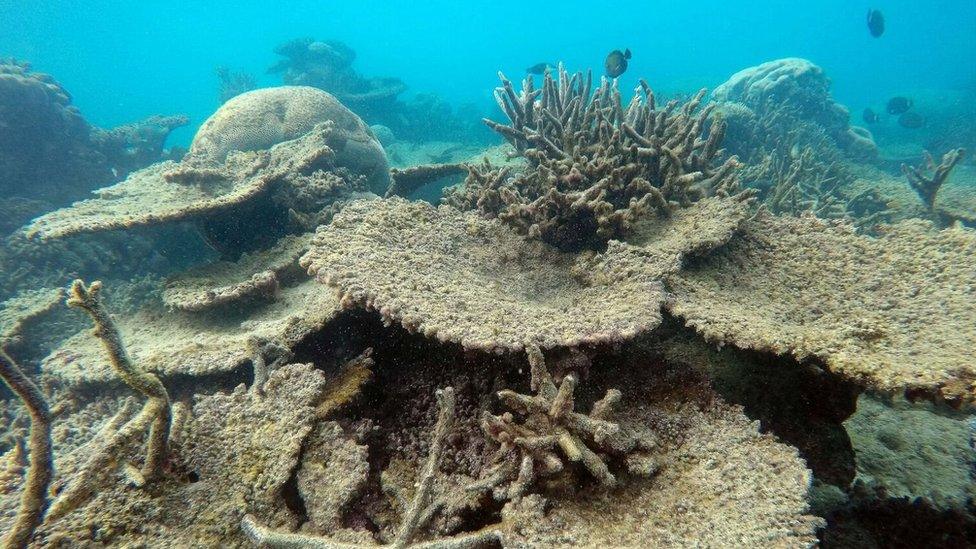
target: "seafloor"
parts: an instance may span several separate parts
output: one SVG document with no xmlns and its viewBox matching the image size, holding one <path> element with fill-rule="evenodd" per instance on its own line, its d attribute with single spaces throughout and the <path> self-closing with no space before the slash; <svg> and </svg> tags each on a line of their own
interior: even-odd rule
<svg viewBox="0 0 976 549">
<path fill-rule="evenodd" d="M 316 43 L 297 41 L 281 47 L 283 87 L 253 90 L 247 75 L 222 73 L 221 107 L 201 126 L 188 150 L 165 149 L 166 137 L 187 119 L 163 116 L 108 131 L 88 124 L 55 79 L 12 60 L 0 64 L 0 113 L 21 138 L 0 143 L 0 301 L 0 427 L 0 524 L 8 547 L 811 547 L 959 547 L 976 545 L 973 408 L 976 396 L 976 167 L 966 150 L 976 147 L 976 124 L 966 110 L 931 120 L 923 139 L 879 127 L 877 138 L 831 98 L 824 70 L 803 59 L 783 59 L 744 69 L 709 93 L 661 99 L 643 81 L 632 98 L 611 81 L 558 68 L 518 86 L 501 76 L 493 142 L 477 122 L 429 97 L 403 103 L 398 79 L 315 80 L 307 64 L 340 62 L 313 56 Z"/>
</svg>

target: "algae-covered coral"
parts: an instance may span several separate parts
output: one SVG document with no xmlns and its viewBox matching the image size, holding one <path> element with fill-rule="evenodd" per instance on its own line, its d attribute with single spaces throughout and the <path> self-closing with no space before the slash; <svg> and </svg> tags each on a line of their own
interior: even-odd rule
<svg viewBox="0 0 976 549">
<path fill-rule="evenodd" d="M 495 96 L 509 123 L 485 122 L 510 144 L 517 162 L 469 162 L 388 170 L 385 151 L 362 120 L 326 91 L 297 86 L 250 91 L 232 98 L 204 124 L 185 158 L 145 167 L 86 201 L 39 217 L 23 230 L 38 241 L 55 243 L 81 234 L 187 222 L 215 250 L 198 265 L 151 280 L 154 290 L 129 309 L 111 307 L 112 284 L 74 282 L 67 304 L 89 316 L 50 319 L 53 313 L 69 314 L 62 289 L 23 291 L 0 308 L 0 373 L 17 394 L 0 413 L 0 526 L 11 531 L 14 546 L 307 547 L 483 547 L 814 546 L 820 531 L 857 512 L 862 486 L 899 495 L 899 484 L 862 461 L 888 435 L 857 424 L 873 410 L 866 404 L 848 423 L 860 391 L 933 400 L 926 413 L 957 414 L 976 403 L 972 350 L 976 341 L 975 236 L 965 226 L 942 230 L 931 220 L 892 221 L 870 192 L 845 194 L 849 172 L 818 169 L 870 155 L 827 92 L 821 69 L 799 59 L 753 68 L 719 89 L 720 107 L 702 93 L 660 104 L 645 81 L 625 107 L 614 79 L 594 85 L 588 73 L 547 71 L 538 90 L 530 76 L 519 93 L 504 76 Z M 769 108 L 759 126 L 786 112 L 770 101 L 788 104 L 790 123 L 820 125 L 798 155 L 745 139 L 730 119 L 735 110 Z M 328 66 L 348 72 L 351 54 L 338 43 L 299 41 L 282 48 L 288 79 L 325 78 Z M 428 175 L 466 170 L 469 176 L 438 205 L 404 199 Z M 767 164 L 752 172 L 780 178 L 767 188 L 741 190 L 738 152 Z M 44 325 L 66 332 L 49 348 L 30 339 Z M 928 179 L 913 172 L 917 187 L 937 187 L 955 157 Z M 826 139 L 837 155 L 824 165 L 817 156 Z"/>
</svg>

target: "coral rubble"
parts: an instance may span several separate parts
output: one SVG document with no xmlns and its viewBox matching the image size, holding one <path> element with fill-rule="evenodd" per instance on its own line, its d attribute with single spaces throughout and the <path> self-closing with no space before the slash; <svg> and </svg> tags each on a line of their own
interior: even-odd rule
<svg viewBox="0 0 976 549">
<path fill-rule="evenodd" d="M 972 294 L 976 281 L 971 259 L 976 251 L 976 236 L 966 229 L 937 231 L 924 222 L 910 221 L 891 226 L 878 239 L 856 235 L 850 226 L 807 218 L 780 218 L 765 214 L 745 224 L 743 234 L 715 254 L 671 277 L 669 286 L 674 295 L 667 308 L 711 340 L 780 354 L 789 353 L 801 360 L 813 358 L 823 361 L 831 370 L 879 390 L 939 397 L 961 406 L 976 400 L 976 374 L 971 359 L 976 313 Z"/>
<path fill-rule="evenodd" d="M 725 126 L 717 122 L 706 132 L 713 106 L 701 107 L 704 89 L 683 106 L 674 101 L 657 110 L 653 93 L 644 81 L 627 107 L 622 106 L 619 90 L 606 78 L 595 92 L 590 90 L 591 75 L 569 74 L 561 66 L 555 77 L 547 70 L 542 89 L 535 90 L 531 76 L 525 79 L 521 93 L 517 95 L 511 82 L 500 74 L 503 85 L 495 90 L 496 99 L 510 120 L 507 126 L 486 119 L 486 123 L 528 158 L 530 166 L 508 178 L 507 172 L 475 167 L 463 188 L 447 198 L 449 203 L 462 208 L 478 209 L 487 216 L 498 218 L 530 236 L 537 237 L 566 251 L 593 248 L 611 239 L 626 237 L 639 217 L 652 214 L 666 215 L 675 208 L 685 207 L 704 197 L 737 193 L 736 157 L 716 165 Z"/>
</svg>

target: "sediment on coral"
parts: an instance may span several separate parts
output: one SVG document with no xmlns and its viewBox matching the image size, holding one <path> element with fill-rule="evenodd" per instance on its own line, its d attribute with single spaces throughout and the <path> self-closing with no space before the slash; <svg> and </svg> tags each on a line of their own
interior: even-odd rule
<svg viewBox="0 0 976 549">
<path fill-rule="evenodd" d="M 524 81 L 522 91 L 517 94 L 511 82 L 500 73 L 502 85 L 494 91 L 497 102 L 510 121 L 507 125 L 485 119 L 486 124 L 506 139 L 529 161 L 529 167 L 512 174 L 476 166 L 464 185 L 446 198 L 447 203 L 463 209 L 476 209 L 488 217 L 497 218 L 526 234 L 568 251 L 602 247 L 608 240 L 626 238 L 636 221 L 646 215 L 663 215 L 707 197 L 739 193 L 735 171 L 739 164 L 735 156 L 718 165 L 724 124 L 710 121 L 714 105 L 703 106 L 704 89 L 683 105 L 674 100 L 658 110 L 652 89 L 643 80 L 629 104 L 624 108 L 616 82 L 605 78 L 595 91 L 591 91 L 591 73 L 568 74 L 560 65 L 557 75 L 547 71 L 542 88 L 536 91 L 530 74 Z"/>
<path fill-rule="evenodd" d="M 915 220 L 884 227 L 876 239 L 856 234 L 853 227 L 841 222 L 827 222 L 811 217 L 776 217 L 766 213 L 744 224 L 742 234 L 724 248 L 670 277 L 668 309 L 711 341 L 823 362 L 827 369 L 875 390 L 943 400 L 955 406 L 970 406 L 976 399 L 976 372 L 971 361 L 976 315 L 972 291 L 976 284 L 976 272 L 971 267 L 976 247 L 976 236 L 970 229 L 935 230 L 931 223 Z"/>
</svg>

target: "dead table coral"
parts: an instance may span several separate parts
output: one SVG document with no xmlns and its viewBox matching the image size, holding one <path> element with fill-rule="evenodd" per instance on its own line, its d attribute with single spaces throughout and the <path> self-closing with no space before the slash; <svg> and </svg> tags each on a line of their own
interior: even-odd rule
<svg viewBox="0 0 976 549">
<path fill-rule="evenodd" d="M 829 369 L 878 390 L 945 399 L 959 406 L 976 401 L 976 371 L 971 358 L 976 342 L 976 271 L 971 260 L 976 252 L 976 234 L 966 229 L 937 231 L 927 222 L 911 221 L 890 226 L 878 239 L 857 235 L 849 225 L 821 221 L 814 218 L 780 218 L 765 214 L 745 224 L 743 234 L 717 253 L 672 277 L 669 286 L 674 295 L 667 308 L 709 339 L 742 347 L 823 361 Z"/>
<path fill-rule="evenodd" d="M 160 375 L 164 380 L 176 376 L 200 376 L 232 372 L 249 364 L 253 357 L 248 345 L 249 340 L 256 338 L 264 342 L 274 342 L 284 348 L 291 348 L 309 334 L 320 329 L 339 313 L 338 300 L 310 279 L 299 284 L 281 287 L 274 301 L 264 302 L 235 311 L 194 312 L 164 311 L 151 307 L 129 314 L 116 316 L 115 322 L 126 343 L 129 355 L 146 370 Z M 115 378 L 98 343 L 86 334 L 78 334 L 69 338 L 42 361 L 42 377 L 66 389 L 89 385 L 111 384 Z"/>
<path fill-rule="evenodd" d="M 965 149 L 959 148 L 946 153 L 939 164 L 937 165 L 929 152 L 924 150 L 925 161 L 923 168 L 927 170 L 931 175 L 923 173 L 921 168 L 914 167 L 902 164 L 901 168 L 911 187 L 916 192 L 930 214 L 935 213 L 935 204 L 938 193 L 955 166 L 965 157 Z"/>
<path fill-rule="evenodd" d="M 542 352 L 537 348 L 527 348 L 531 373 L 531 388 L 536 395 L 524 395 L 507 389 L 496 393 L 501 402 L 524 418 L 520 424 L 510 412 L 497 417 L 485 411 L 482 422 L 485 433 L 501 445 L 480 481 L 470 486 L 468 490 L 491 491 L 498 500 L 520 499 L 540 475 L 553 475 L 565 471 L 565 465 L 558 452 L 571 462 L 580 464 L 604 486 L 613 487 L 618 483 L 603 456 L 624 456 L 632 474 L 651 475 L 656 468 L 647 456 L 641 456 L 641 452 L 654 449 L 656 444 L 651 433 L 624 432 L 611 418 L 622 397 L 619 390 L 609 389 L 603 398 L 595 403 L 589 415 L 575 412 L 574 393 L 578 382 L 575 375 L 564 376 L 558 388 L 547 368 Z"/>
<path fill-rule="evenodd" d="M 508 178 L 506 173 L 492 173 L 484 167 L 469 177 L 464 186 L 447 198 L 448 202 L 462 209 L 477 209 L 489 217 L 496 217 L 532 237 L 536 237 L 567 251 L 601 247 L 607 240 L 625 237 L 639 217 L 656 213 L 662 215 L 706 197 L 738 192 L 735 170 L 739 162 L 733 157 L 717 165 L 725 125 L 710 118 L 713 106 L 702 106 L 705 89 L 684 105 L 674 101 L 658 110 L 652 89 L 643 81 L 628 106 L 624 108 L 616 82 L 604 78 L 600 87 L 591 93 L 591 75 L 569 74 L 560 66 L 557 75 L 547 72 L 541 90 L 534 89 L 531 74 L 525 79 L 521 93 L 517 95 L 511 82 L 499 73 L 503 85 L 495 91 L 497 102 L 509 119 L 508 125 L 484 121 L 529 160 L 530 166 Z"/>
<path fill-rule="evenodd" d="M 285 237 L 270 249 L 247 254 L 236 262 L 221 261 L 190 270 L 168 279 L 162 295 L 163 302 L 170 307 L 185 311 L 201 311 L 231 303 L 242 303 L 252 299 L 273 299 L 278 292 L 281 278 L 292 268 L 297 268 L 297 260 L 308 248 L 312 234 Z"/>
<path fill-rule="evenodd" d="M 442 341 L 456 342 L 473 349 L 520 349 L 528 342 L 545 348 L 624 340 L 659 323 L 658 308 L 663 296 L 658 280 L 601 276 L 592 260 L 558 252 L 541 243 L 526 241 L 506 226 L 473 213 L 464 214 L 448 207 L 436 207 L 395 198 L 352 203 L 317 233 L 311 249 L 300 262 L 322 282 L 337 289 L 344 307 L 364 307 L 377 310 L 387 322 L 398 321 L 408 329 Z"/>
</svg>

